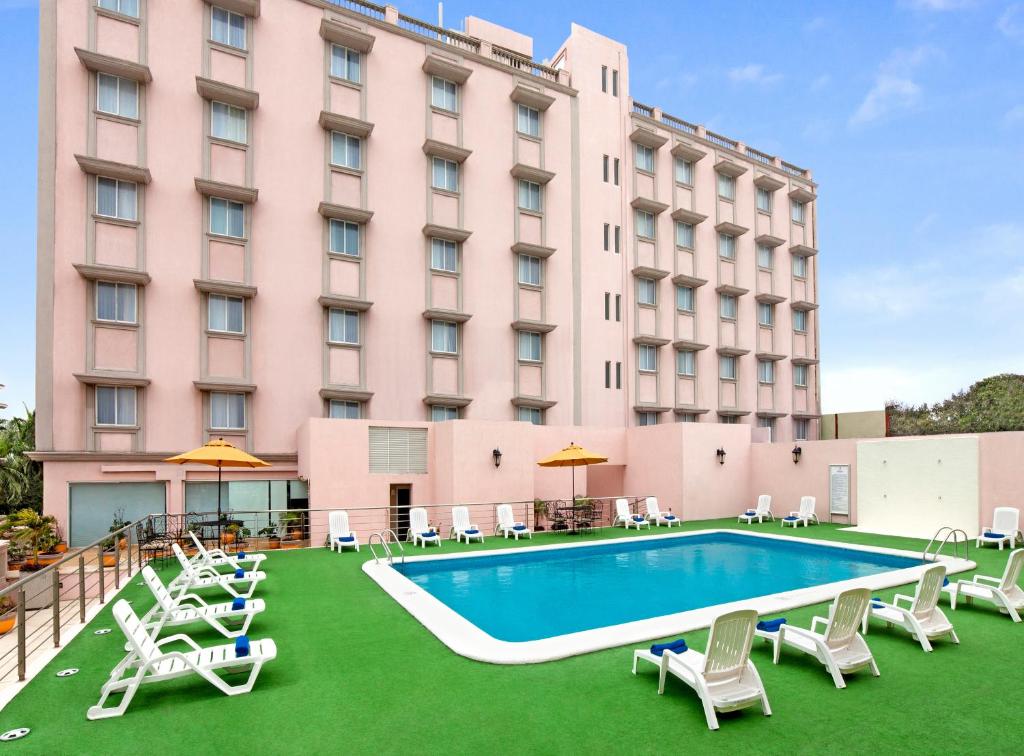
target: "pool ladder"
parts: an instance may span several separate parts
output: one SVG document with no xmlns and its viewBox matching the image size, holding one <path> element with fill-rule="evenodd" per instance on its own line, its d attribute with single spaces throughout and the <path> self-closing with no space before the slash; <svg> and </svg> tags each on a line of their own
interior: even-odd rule
<svg viewBox="0 0 1024 756">
<path fill-rule="evenodd" d="M 969 538 L 964 530 L 943 525 L 935 534 L 929 542 L 922 555 L 923 561 L 934 561 L 947 543 L 952 543 L 954 557 L 960 558 L 960 551 L 959 546 L 962 542 L 964 546 L 964 559 L 969 558 Z M 938 547 L 932 553 L 932 547 L 938 541 Z"/>
<path fill-rule="evenodd" d="M 394 564 L 394 553 L 390 545 L 391 541 L 399 547 L 401 563 L 404 564 L 405 556 L 404 547 L 401 541 L 393 529 L 385 529 L 372 533 L 368 541 L 368 545 L 375 562 L 379 562 L 381 559 L 374 548 L 375 543 L 381 546 L 384 554 L 383 558 L 389 566 Z"/>
</svg>

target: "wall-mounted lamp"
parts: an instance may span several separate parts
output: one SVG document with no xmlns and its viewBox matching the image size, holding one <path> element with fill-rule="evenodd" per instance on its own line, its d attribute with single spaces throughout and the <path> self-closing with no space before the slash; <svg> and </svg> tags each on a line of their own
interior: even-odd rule
<svg viewBox="0 0 1024 756">
<path fill-rule="evenodd" d="M 720 447 L 716 450 L 716 454 L 718 459 L 719 464 L 724 465 L 726 453 L 725 449 Z"/>
<path fill-rule="evenodd" d="M 492 452 L 493 461 L 496 468 L 500 467 L 502 458 L 502 453 L 500 448 L 494 448 Z"/>
<path fill-rule="evenodd" d="M 799 446 L 794 446 L 792 452 L 792 456 L 794 464 L 799 463 L 802 453 L 802 448 Z"/>
</svg>

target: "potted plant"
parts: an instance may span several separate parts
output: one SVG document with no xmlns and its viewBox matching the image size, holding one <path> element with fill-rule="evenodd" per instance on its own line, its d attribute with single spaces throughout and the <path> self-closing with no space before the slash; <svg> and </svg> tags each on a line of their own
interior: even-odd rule
<svg viewBox="0 0 1024 756">
<path fill-rule="evenodd" d="M 11 631 L 15 626 L 17 616 L 15 603 L 10 597 L 6 596 L 0 598 L 0 635 L 4 635 Z"/>
<path fill-rule="evenodd" d="M 115 567 L 117 563 L 117 554 L 115 550 L 115 537 L 111 536 L 102 542 L 104 552 L 103 559 L 103 567 Z M 115 513 L 108 532 L 115 533 L 131 523 L 124 518 L 124 509 L 119 509 Z M 127 540 L 122 533 L 117 539 L 119 549 L 123 551 L 127 546 Z"/>
<path fill-rule="evenodd" d="M 286 511 L 279 514 L 279 522 L 282 530 L 286 533 L 289 540 L 296 541 L 302 540 L 302 531 L 300 517 L 300 513 Z"/>
<path fill-rule="evenodd" d="M 258 536 L 262 537 L 266 539 L 266 548 L 271 550 L 280 549 L 280 537 L 278 534 L 276 526 L 267 526 L 258 531 Z"/>
<path fill-rule="evenodd" d="M 228 545 L 235 543 L 240 527 L 237 523 L 231 523 L 224 527 L 221 536 L 221 544 Z"/>
<path fill-rule="evenodd" d="M 543 500 L 536 497 L 533 504 L 534 508 L 535 531 L 542 531 L 546 529 L 542 523 L 547 515 L 547 503 Z"/>
<path fill-rule="evenodd" d="M 6 522 L 5 535 L 11 541 L 22 545 L 31 555 L 20 567 L 22 573 L 32 573 L 42 569 L 47 565 L 40 560 L 40 553 L 56 544 L 55 517 L 48 515 L 43 515 L 30 508 L 24 508 L 11 515 Z M 25 584 L 26 605 L 26 609 L 42 609 L 52 605 L 52 592 L 49 588 L 49 576 L 41 576 Z"/>
</svg>

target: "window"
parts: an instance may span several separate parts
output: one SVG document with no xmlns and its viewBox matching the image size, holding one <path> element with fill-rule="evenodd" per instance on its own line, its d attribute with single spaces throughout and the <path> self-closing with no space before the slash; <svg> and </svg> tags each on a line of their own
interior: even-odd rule
<svg viewBox="0 0 1024 756">
<path fill-rule="evenodd" d="M 619 255 L 620 251 L 621 231 L 621 226 L 615 226 L 614 231 L 614 253 Z"/>
<path fill-rule="evenodd" d="M 794 440 L 808 440 L 809 420 L 805 419 L 794 419 Z"/>
<path fill-rule="evenodd" d="M 518 179 L 518 205 L 520 209 L 538 212 L 541 212 L 541 188 L 539 184 L 522 179 Z"/>
<path fill-rule="evenodd" d="M 756 188 L 756 204 L 757 210 L 770 213 L 772 210 L 772 203 L 773 195 L 769 190 L 761 188 Z"/>
<path fill-rule="evenodd" d="M 616 293 L 615 298 L 615 321 L 620 323 L 621 319 L 621 295 Z"/>
<path fill-rule="evenodd" d="M 775 378 L 774 362 L 767 360 L 758 360 L 758 381 L 762 384 L 774 384 Z"/>
<path fill-rule="evenodd" d="M 607 389 L 611 388 L 611 361 L 605 361 L 604 366 L 604 376 L 605 388 Z"/>
<path fill-rule="evenodd" d="M 522 104 L 517 104 L 517 130 L 522 134 L 534 137 L 540 137 L 539 111 Z"/>
<path fill-rule="evenodd" d="M 690 312 L 694 312 L 694 288 L 686 286 L 676 286 L 676 307 L 678 311 Z"/>
<path fill-rule="evenodd" d="M 688 350 L 677 351 L 676 366 L 677 375 L 691 377 L 695 376 L 695 360 L 696 352 Z"/>
<path fill-rule="evenodd" d="M 770 327 L 774 325 L 774 305 L 770 303 L 760 302 L 758 305 L 758 325 Z"/>
<path fill-rule="evenodd" d="M 246 143 L 247 125 L 247 110 L 219 102 L 211 102 L 211 136 L 218 138 L 240 143 Z"/>
<path fill-rule="evenodd" d="M 241 393 L 210 392 L 210 428 L 215 429 L 245 429 L 245 395 Z"/>
<path fill-rule="evenodd" d="M 620 163 L 619 158 L 613 158 L 613 181 L 614 185 L 618 186 L 620 182 L 619 177 L 619 173 Z"/>
<path fill-rule="evenodd" d="M 331 48 L 331 75 L 352 82 L 357 83 L 361 82 L 360 61 L 360 53 L 342 46 L 334 44 Z"/>
<path fill-rule="evenodd" d="M 686 423 L 694 423 L 698 422 L 698 418 L 697 414 L 691 413 L 685 413 L 677 415 L 677 422 Z"/>
<path fill-rule="evenodd" d="M 693 172 L 694 166 L 692 162 L 677 157 L 674 162 L 674 176 L 677 183 L 688 185 L 693 185 Z"/>
<path fill-rule="evenodd" d="M 776 423 L 775 418 L 766 417 L 758 418 L 758 427 L 768 429 L 768 441 L 770 442 L 774 440 Z"/>
<path fill-rule="evenodd" d="M 737 376 L 736 365 L 736 356 L 722 355 L 719 360 L 720 366 L 720 378 L 727 380 L 735 380 Z"/>
<path fill-rule="evenodd" d="M 725 259 L 734 260 L 736 255 L 735 247 L 736 237 L 723 233 L 718 233 L 718 248 L 719 256 Z"/>
<path fill-rule="evenodd" d="M 329 417 L 336 419 L 360 419 L 361 415 L 361 403 L 352 401 L 330 400 L 329 405 Z"/>
<path fill-rule="evenodd" d="M 454 162 L 437 157 L 433 157 L 432 162 L 432 184 L 433 188 L 454 192 L 458 192 L 458 164 Z"/>
<path fill-rule="evenodd" d="M 606 321 L 610 321 L 610 308 L 611 296 L 610 292 L 604 292 L 604 317 Z"/>
<path fill-rule="evenodd" d="M 603 247 L 604 251 L 609 251 L 610 247 L 610 224 L 606 223 L 603 226 Z"/>
<path fill-rule="evenodd" d="M 520 284 L 525 284 L 537 286 L 541 286 L 541 260 L 536 257 L 520 254 L 518 257 L 518 280 Z"/>
<path fill-rule="evenodd" d="M 208 298 L 208 329 L 212 331 L 240 334 L 244 332 L 244 299 L 215 294 L 210 294 Z"/>
<path fill-rule="evenodd" d="M 96 215 L 131 221 L 137 220 L 137 189 L 136 184 L 103 177 L 97 177 L 96 183 L 97 194 L 96 199 Z"/>
<path fill-rule="evenodd" d="M 758 267 L 769 270 L 773 268 L 774 258 L 774 252 L 772 248 L 765 245 L 757 245 L 757 261 Z"/>
<path fill-rule="evenodd" d="M 244 16 L 215 6 L 212 10 L 211 21 L 211 39 L 216 42 L 240 49 L 246 49 L 246 29 Z"/>
<path fill-rule="evenodd" d="M 240 203 L 219 198 L 210 198 L 210 233 L 218 235 L 240 238 L 244 237 L 244 205 Z"/>
<path fill-rule="evenodd" d="M 369 473 L 388 473 L 392 474 L 427 473 L 427 428 L 369 427 Z"/>
<path fill-rule="evenodd" d="M 608 155 L 603 155 L 603 180 L 606 184 L 609 180 L 610 159 Z"/>
<path fill-rule="evenodd" d="M 649 426 L 658 424 L 659 417 L 658 413 L 652 412 L 637 412 L 637 422 L 639 426 Z"/>
<path fill-rule="evenodd" d="M 136 323 L 136 305 L 137 289 L 135 285 L 100 281 L 96 283 L 96 320 L 124 323 Z"/>
<path fill-rule="evenodd" d="M 719 415 L 719 422 L 723 424 L 739 424 L 739 417 L 734 415 Z"/>
<path fill-rule="evenodd" d="M 354 311 L 331 308 L 329 312 L 329 342 L 336 343 L 359 344 L 359 313 Z"/>
<path fill-rule="evenodd" d="M 339 132 L 331 132 L 331 164 L 355 170 L 361 169 L 361 140 L 353 136 Z"/>
<path fill-rule="evenodd" d="M 792 199 L 791 204 L 791 216 L 793 221 L 801 224 L 805 223 L 806 211 L 806 203 L 800 202 Z"/>
<path fill-rule="evenodd" d="M 97 73 L 97 111 L 134 119 L 138 119 L 138 82 L 102 73 Z"/>
<path fill-rule="evenodd" d="M 622 377 L 622 362 L 616 362 L 615 371 L 615 389 L 621 389 L 622 383 L 621 379 Z"/>
<path fill-rule="evenodd" d="M 520 361 L 540 362 L 542 359 L 541 334 L 536 332 L 520 331 L 518 335 L 518 356 Z"/>
<path fill-rule="evenodd" d="M 607 88 L 608 70 L 607 66 L 601 66 L 601 91 L 607 93 Z"/>
<path fill-rule="evenodd" d="M 457 354 L 458 349 L 457 324 L 453 322 L 435 320 L 431 322 L 431 351 L 438 353 Z"/>
<path fill-rule="evenodd" d="M 734 177 L 722 174 L 718 174 L 717 180 L 718 196 L 724 199 L 731 200 L 735 200 L 735 191 L 736 183 Z"/>
<path fill-rule="evenodd" d="M 360 229 L 358 224 L 352 222 L 335 219 L 329 219 L 329 249 L 331 253 L 340 254 L 355 257 L 360 256 Z"/>
<path fill-rule="evenodd" d="M 793 313 L 793 327 L 796 332 L 807 332 L 807 311 L 803 310 L 795 310 Z"/>
<path fill-rule="evenodd" d="M 439 405 L 433 405 L 431 408 L 431 422 L 443 422 L 458 419 L 458 415 L 459 411 L 458 407 Z"/>
<path fill-rule="evenodd" d="M 805 388 L 807 387 L 807 365 L 794 365 L 793 370 L 794 384 L 796 387 Z"/>
<path fill-rule="evenodd" d="M 451 112 L 457 112 L 457 85 L 450 81 L 449 81 L 436 76 L 432 77 L 431 98 L 431 102 L 432 106 Z"/>
<path fill-rule="evenodd" d="M 796 255 L 791 259 L 793 260 L 792 264 L 793 276 L 800 278 L 805 278 L 807 274 L 807 257 Z"/>
<path fill-rule="evenodd" d="M 656 305 L 656 290 L 657 288 L 655 279 L 641 278 L 638 281 L 638 303 L 642 305 Z"/>
<path fill-rule="evenodd" d="M 737 300 L 736 296 L 725 294 L 720 294 L 720 317 L 726 319 L 735 320 L 737 316 Z"/>
<path fill-rule="evenodd" d="M 657 372 L 657 348 L 651 345 L 641 344 L 638 351 L 639 359 L 639 370 L 643 372 Z"/>
<path fill-rule="evenodd" d="M 652 148 L 641 144 L 635 144 L 635 160 L 637 169 L 651 173 L 654 173 L 654 152 Z"/>
<path fill-rule="evenodd" d="M 612 92 L 613 96 L 618 96 L 618 84 L 619 74 L 618 70 L 612 69 Z"/>
<path fill-rule="evenodd" d="M 136 391 L 134 387 L 97 386 L 95 392 L 96 405 L 95 412 L 96 425 L 132 426 L 136 425 Z"/>
<path fill-rule="evenodd" d="M 655 219 L 652 213 L 640 210 L 636 210 L 635 215 L 636 234 L 640 237 L 650 239 L 655 239 Z"/>
<path fill-rule="evenodd" d="M 449 272 L 453 273 L 457 272 L 457 248 L 455 242 L 448 240 L 433 238 L 431 240 L 431 267 L 433 270 Z"/>
<path fill-rule="evenodd" d="M 537 425 L 543 425 L 543 417 L 542 410 L 537 408 L 523 407 L 517 407 L 517 420 L 523 422 L 528 422 Z"/>
<path fill-rule="evenodd" d="M 676 245 L 690 249 L 694 249 L 694 227 L 692 224 L 678 221 L 675 224 Z"/>
<path fill-rule="evenodd" d="M 123 15 L 134 17 L 138 17 L 138 0 L 98 0 L 98 7 L 119 13 Z"/>
</svg>

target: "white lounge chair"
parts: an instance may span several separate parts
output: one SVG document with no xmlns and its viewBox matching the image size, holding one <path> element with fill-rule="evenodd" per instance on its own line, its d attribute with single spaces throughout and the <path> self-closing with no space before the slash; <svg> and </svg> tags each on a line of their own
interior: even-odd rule
<svg viewBox="0 0 1024 756">
<path fill-rule="evenodd" d="M 756 508 L 752 510 L 748 509 L 743 513 L 738 516 L 737 521 L 743 521 L 750 525 L 756 519 L 759 523 L 763 522 L 766 518 L 771 520 L 775 519 L 771 511 L 771 496 L 766 494 L 759 495 Z"/>
<path fill-rule="evenodd" d="M 960 580 L 945 587 L 944 591 L 949 594 L 951 608 L 955 609 L 959 597 L 963 596 L 969 602 L 975 598 L 992 603 L 998 607 L 1000 611 L 1009 615 L 1014 622 L 1021 622 L 1020 612 L 1024 609 L 1024 593 L 1018 584 L 1024 564 L 1024 549 L 1017 549 L 1010 553 L 1003 575 L 999 578 L 977 575 L 971 580 Z"/>
<path fill-rule="evenodd" d="M 675 515 L 670 512 L 666 513 L 661 512 L 656 497 L 647 497 L 645 501 L 645 505 L 647 513 L 646 518 L 649 522 L 653 521 L 657 527 L 663 524 L 670 527 L 674 524 L 681 526 L 681 522 Z"/>
<path fill-rule="evenodd" d="M 898 593 L 891 604 L 872 599 L 863 623 L 862 632 L 867 635 L 869 617 L 883 620 L 889 627 L 898 626 L 910 633 L 913 638 L 919 642 L 925 652 L 932 652 L 931 641 L 938 638 L 949 636 L 954 643 L 959 644 L 959 640 L 953 627 L 937 604 L 941 593 L 946 574 L 946 567 L 941 564 L 936 564 L 924 571 L 918 583 L 913 597 Z M 901 603 L 909 605 L 904 608 Z"/>
<path fill-rule="evenodd" d="M 788 524 L 793 526 L 794 528 L 802 524 L 806 527 L 811 523 L 818 524 L 819 522 L 815 512 L 816 500 L 814 496 L 802 496 L 800 502 L 800 506 L 798 511 L 793 511 L 787 516 L 781 519 L 782 528 Z"/>
<path fill-rule="evenodd" d="M 420 507 L 410 508 L 410 525 L 407 535 L 406 540 L 412 542 L 414 546 L 419 543 L 423 549 L 430 542 L 440 547 L 440 535 L 429 525 L 427 512 L 425 508 Z"/>
<path fill-rule="evenodd" d="M 145 684 L 160 682 L 196 673 L 228 696 L 250 693 L 263 664 L 276 658 L 276 645 L 270 638 L 243 643 L 241 637 L 234 643 L 202 648 L 186 635 L 178 634 L 157 642 L 152 640 L 126 600 L 117 601 L 111 612 L 129 643 L 129 652 L 113 669 L 109 679 L 102 687 L 99 702 L 87 710 L 87 719 L 92 720 L 122 716 L 140 687 Z M 243 682 L 230 684 L 217 674 L 218 670 L 243 671 L 248 668 L 250 672 Z M 182 642 L 190 646 L 190 651 L 164 650 L 165 644 Z M 117 706 L 106 707 L 105 703 L 110 695 L 124 693 Z M 243 646 L 247 646 L 245 655 L 239 655 Z"/>
<path fill-rule="evenodd" d="M 475 524 L 471 522 L 469 510 L 467 506 L 456 506 L 452 508 L 452 526 L 449 534 L 449 538 L 453 537 L 458 541 L 464 539 L 467 544 L 472 540 L 479 540 L 482 544 L 484 541 L 484 535 L 481 529 Z"/>
<path fill-rule="evenodd" d="M 757 615 L 753 610 L 739 610 L 717 617 L 712 624 L 705 654 L 688 649 L 679 653 L 667 648 L 659 655 L 644 649 L 634 651 L 633 672 L 635 676 L 638 660 L 645 660 L 658 665 L 660 672 L 658 693 L 663 694 L 667 675 L 672 674 L 694 689 L 701 699 L 709 728 L 715 730 L 719 728 L 716 711 L 733 711 L 760 703 L 765 716 L 771 716 L 771 711 L 764 687 L 756 668 L 749 658 Z"/>
<path fill-rule="evenodd" d="M 1024 542 L 1024 537 L 1020 530 L 1020 510 L 1010 507 L 996 507 L 993 513 L 993 524 L 991 528 L 984 528 L 983 532 L 976 538 L 976 547 L 981 548 L 984 544 L 993 543 L 998 544 L 999 549 L 1003 550 L 1004 542 L 1011 548 L 1015 547 L 1019 537 Z"/>
<path fill-rule="evenodd" d="M 236 554 L 228 554 L 219 548 L 207 549 L 202 542 L 192 530 L 188 532 L 198 552 L 188 560 L 195 566 L 227 567 L 233 570 L 258 568 L 266 558 L 266 554 L 240 552 Z"/>
<path fill-rule="evenodd" d="M 331 549 L 340 552 L 345 548 L 354 548 L 357 552 L 361 549 L 357 534 L 350 529 L 348 513 L 342 510 L 336 510 L 329 513 L 329 541 Z"/>
<path fill-rule="evenodd" d="M 267 573 L 260 571 L 245 571 L 239 568 L 233 573 L 219 573 L 214 567 L 207 565 L 196 565 L 190 562 L 178 544 L 172 543 L 172 549 L 183 571 L 169 583 L 168 588 L 173 595 L 187 592 L 191 589 L 202 589 L 212 587 L 221 587 L 234 597 L 251 598 L 258 583 L 265 579 Z M 238 590 L 238 585 L 248 585 L 244 592 Z"/>
<path fill-rule="evenodd" d="M 521 536 L 526 536 L 532 540 L 532 530 L 524 523 L 515 520 L 512 506 L 509 504 L 499 504 L 496 509 L 497 523 L 495 529 L 495 535 L 501 531 L 506 539 L 512 534 L 517 541 Z"/>
<path fill-rule="evenodd" d="M 254 616 L 265 610 L 265 602 L 261 599 L 235 599 L 243 605 L 236 609 L 233 602 L 210 604 L 194 593 L 184 593 L 173 597 L 152 568 L 146 564 L 140 573 L 153 594 L 157 602 L 140 620 L 152 639 L 156 639 L 164 628 L 203 622 L 226 637 L 233 638 L 246 634 Z"/>
<path fill-rule="evenodd" d="M 778 664 L 782 645 L 788 645 L 798 650 L 816 657 L 829 671 L 837 688 L 844 688 L 846 684 L 842 676 L 868 666 L 875 677 L 880 674 L 872 653 L 858 630 L 861 626 L 870 600 L 870 591 L 865 588 L 845 590 L 838 595 L 831 606 L 828 619 L 818 616 L 813 618 L 810 630 L 784 624 L 776 631 L 755 630 L 755 634 L 774 643 L 774 663 Z M 819 624 L 826 625 L 823 634 L 815 631 Z"/>
<path fill-rule="evenodd" d="M 616 516 L 612 524 L 613 527 L 622 524 L 627 530 L 631 527 L 635 527 L 638 530 L 642 527 L 650 528 L 650 523 L 644 515 L 635 514 L 631 511 L 628 500 L 624 498 L 618 498 L 615 500 Z"/>
</svg>

